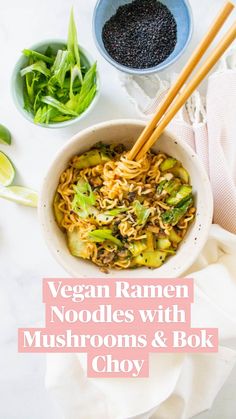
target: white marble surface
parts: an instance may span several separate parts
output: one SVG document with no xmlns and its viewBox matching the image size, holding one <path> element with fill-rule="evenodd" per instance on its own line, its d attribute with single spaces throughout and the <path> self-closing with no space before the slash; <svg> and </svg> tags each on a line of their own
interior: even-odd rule
<svg viewBox="0 0 236 419">
<path fill-rule="evenodd" d="M 44 387 L 45 356 L 33 354 L 17 354 L 17 327 L 43 325 L 43 306 L 41 302 L 41 279 L 45 276 L 63 276 L 64 272 L 53 260 L 44 243 L 38 224 L 36 211 L 1 200 L 0 211 L 0 380 L 0 419 L 61 419 L 60 414 L 52 403 Z M 117 72 L 100 57 L 93 43 L 91 32 L 91 20 L 94 0 L 77 0 L 74 4 L 80 43 L 90 50 L 98 61 L 102 84 L 102 93 L 97 107 L 82 123 L 62 130 L 49 130 L 34 126 L 28 122 L 17 112 L 12 101 L 10 87 L 10 80 L 13 66 L 22 49 L 44 38 L 66 38 L 69 10 L 73 2 L 66 0 L 42 0 L 38 1 L 26 0 L 0 0 L 0 48 L 1 54 L 0 77 L 0 121 L 9 127 L 13 136 L 13 145 L 9 147 L 0 145 L 0 149 L 9 155 L 17 169 L 16 184 L 22 184 L 38 189 L 44 174 L 58 148 L 76 132 L 94 123 L 113 118 L 138 116 L 132 105 L 128 102 L 124 93 L 120 88 Z M 178 71 L 193 47 L 201 37 L 218 8 L 225 0 L 191 0 L 194 14 L 195 26 L 194 34 L 190 45 L 182 60 L 170 69 Z M 200 415 L 197 419 L 234 419 L 236 410 L 235 396 L 236 380 L 235 370 L 217 398 L 211 410 Z"/>
</svg>

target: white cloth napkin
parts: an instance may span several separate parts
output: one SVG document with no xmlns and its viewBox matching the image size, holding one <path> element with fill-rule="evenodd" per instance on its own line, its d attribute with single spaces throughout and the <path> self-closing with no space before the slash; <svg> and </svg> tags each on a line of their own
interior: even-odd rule
<svg viewBox="0 0 236 419">
<path fill-rule="evenodd" d="M 195 281 L 195 302 L 192 308 L 192 327 L 219 327 L 220 348 L 218 354 L 150 354 L 150 377 L 146 379 L 86 379 L 86 356 L 71 354 L 48 354 L 47 363 L 46 385 L 61 407 L 65 419 L 126 419 L 130 418 L 143 419 L 187 419 L 211 407 L 215 397 L 230 373 L 236 361 L 236 292 L 236 236 L 217 225 L 212 225 L 209 239 L 202 253 L 186 275 L 193 277 Z M 215 203 L 215 221 L 231 232 L 236 232 L 236 192 L 235 188 L 236 178 L 236 120 L 234 114 L 236 107 L 236 78 L 234 54 L 229 54 L 221 63 L 220 71 L 210 77 L 207 98 L 207 126 L 205 108 L 199 93 L 195 93 L 178 115 L 171 127 L 175 134 L 186 140 L 198 153 L 208 171 L 213 188 Z M 142 115 L 150 117 L 169 85 L 155 76 L 139 79 L 125 75 L 121 81 L 127 93 Z"/>
<path fill-rule="evenodd" d="M 82 354 L 51 354 L 47 356 L 47 365 L 46 384 L 60 406 L 66 419 L 125 419 L 133 417 L 141 419 L 153 418 L 158 419 L 187 419 L 206 409 L 210 408 L 215 397 L 231 371 L 236 359 L 236 352 L 231 349 L 231 342 L 235 342 L 236 338 L 236 269 L 235 261 L 236 246 L 236 237 L 215 225 L 211 229 L 210 237 L 204 250 L 192 268 L 195 272 L 191 275 L 195 280 L 195 302 L 192 308 L 192 327 L 219 327 L 220 342 L 225 346 L 220 348 L 218 354 L 150 354 L 150 377 L 146 379 L 86 379 L 86 356 Z"/>
</svg>

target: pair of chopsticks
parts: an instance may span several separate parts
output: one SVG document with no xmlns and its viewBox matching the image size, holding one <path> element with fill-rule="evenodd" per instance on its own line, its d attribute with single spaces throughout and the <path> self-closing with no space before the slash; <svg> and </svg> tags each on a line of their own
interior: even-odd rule
<svg viewBox="0 0 236 419">
<path fill-rule="evenodd" d="M 156 113 L 153 118 L 144 130 L 127 156 L 131 160 L 138 160 L 142 158 L 153 145 L 160 136 L 166 127 L 176 114 L 181 108 L 217 62 L 236 37 L 236 21 L 231 27 L 220 42 L 218 44 L 187 85 L 181 91 L 181 89 L 205 53 L 234 8 L 234 6 L 231 2 L 227 2 L 218 15 L 209 30 L 200 43 L 181 72 L 179 76 L 158 108 Z"/>
</svg>

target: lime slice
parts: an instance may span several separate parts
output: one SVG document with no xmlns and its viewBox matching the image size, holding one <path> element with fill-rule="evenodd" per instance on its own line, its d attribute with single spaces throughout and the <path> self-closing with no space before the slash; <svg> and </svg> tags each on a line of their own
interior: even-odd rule
<svg viewBox="0 0 236 419">
<path fill-rule="evenodd" d="M 4 125 L 0 124 L 0 142 L 10 145 L 11 143 L 11 134 L 10 132 Z"/>
<path fill-rule="evenodd" d="M 0 186 L 0 197 L 14 202 L 23 205 L 33 207 L 37 207 L 38 201 L 38 193 L 33 190 L 25 187 L 17 186 L 8 186 L 10 187 L 1 188 Z"/>
<path fill-rule="evenodd" d="M 0 185 L 5 186 L 6 186 L 10 185 L 13 181 L 15 175 L 15 171 L 13 166 L 12 164 L 6 155 L 2 152 L 0 152 Z"/>
</svg>

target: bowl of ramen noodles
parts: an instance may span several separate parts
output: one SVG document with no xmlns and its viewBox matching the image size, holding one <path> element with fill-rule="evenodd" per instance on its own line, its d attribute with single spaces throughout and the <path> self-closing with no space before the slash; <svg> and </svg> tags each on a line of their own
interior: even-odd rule
<svg viewBox="0 0 236 419">
<path fill-rule="evenodd" d="M 185 273 L 198 256 L 206 241 L 212 220 L 213 202 L 211 189 L 207 174 L 197 156 L 189 146 L 166 130 L 150 151 L 139 161 L 130 161 L 128 151 L 135 142 L 145 126 L 144 122 L 126 119 L 110 121 L 96 125 L 76 134 L 57 154 L 45 177 L 40 195 L 39 214 L 44 236 L 51 252 L 68 273 L 74 277 L 102 277 L 106 275 L 123 279 L 128 276 L 153 278 L 158 277 L 177 277 Z"/>
</svg>

